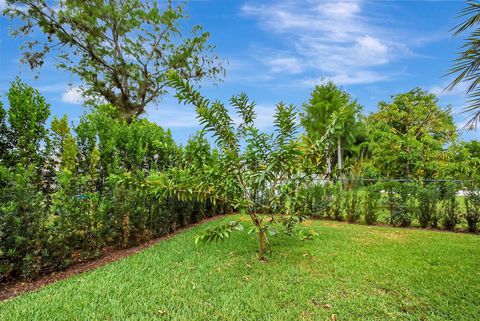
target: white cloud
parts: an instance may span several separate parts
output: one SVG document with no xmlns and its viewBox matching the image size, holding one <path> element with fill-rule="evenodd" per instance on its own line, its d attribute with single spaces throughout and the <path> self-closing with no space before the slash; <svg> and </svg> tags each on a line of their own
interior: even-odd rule
<svg viewBox="0 0 480 321">
<path fill-rule="evenodd" d="M 365 64 L 384 64 L 388 62 L 389 48 L 383 43 L 378 39 L 367 35 L 356 39 L 357 44 L 354 48 L 354 50 L 359 57 L 361 57 L 362 61 L 365 61 Z"/>
<path fill-rule="evenodd" d="M 357 71 L 359 72 L 348 73 L 344 73 L 336 74 L 332 76 L 328 77 L 323 77 L 316 79 L 308 79 L 303 81 L 304 84 L 310 87 L 315 85 L 321 83 L 325 82 L 326 80 L 330 80 L 339 85 L 344 85 L 367 84 L 374 83 L 384 81 L 388 81 L 389 77 L 385 74 L 376 72 L 368 71 Z"/>
<path fill-rule="evenodd" d="M 280 56 L 276 56 L 269 59 L 264 59 L 264 63 L 270 66 L 272 72 L 277 73 L 285 72 L 294 74 L 301 73 L 304 69 L 303 65 L 297 58 L 293 57 Z"/>
<path fill-rule="evenodd" d="M 263 28 L 272 34 L 275 34 L 283 38 L 290 51 L 279 54 L 272 50 L 269 58 L 265 57 L 258 59 L 269 67 L 271 72 L 300 73 L 307 71 L 322 76 L 330 75 L 332 79 L 339 79 L 345 83 L 354 84 L 369 83 L 388 80 L 390 76 L 377 74 L 373 69 L 385 65 L 402 56 L 412 54 L 409 50 L 399 39 L 396 32 L 385 27 L 383 17 L 377 17 L 363 7 L 364 3 L 360 0 L 342 1 L 317 1 L 313 0 L 299 1 L 279 0 L 269 5 L 253 3 L 247 4 L 242 7 L 242 12 L 248 16 L 255 17 Z"/>
<path fill-rule="evenodd" d="M 172 102 L 171 104 L 167 103 L 157 108 L 149 108 L 144 116 L 150 120 L 165 128 L 190 128 L 201 127 L 192 106 L 176 105 Z M 273 119 L 275 112 L 275 105 L 260 104 L 255 106 L 255 111 L 257 116 L 255 120 L 255 125 L 260 129 L 265 129 L 273 126 Z M 240 120 L 237 115 L 232 113 L 233 121 L 238 125 Z"/>
<path fill-rule="evenodd" d="M 268 128 L 273 127 L 273 122 L 275 111 L 276 109 L 274 105 L 265 105 L 261 104 L 256 106 L 255 111 L 257 115 L 257 116 L 255 120 L 255 125 L 260 129 L 264 129 Z"/>
<path fill-rule="evenodd" d="M 365 84 L 378 82 L 382 81 L 386 81 L 390 78 L 387 75 L 375 72 L 367 71 L 361 71 L 348 74 L 338 74 L 332 77 L 331 78 L 333 82 L 341 85 L 360 84 Z"/>
<path fill-rule="evenodd" d="M 360 12 L 360 7 L 358 2 L 352 1 L 347 2 L 342 2 L 336 3 L 330 2 L 319 6 L 319 11 L 329 15 L 344 19 L 349 18 Z"/>
<path fill-rule="evenodd" d="M 66 103 L 75 104 L 83 104 L 84 100 L 81 89 L 79 87 L 73 86 L 75 87 L 70 87 L 63 93 L 62 97 L 62 101 Z"/>
<path fill-rule="evenodd" d="M 7 5 L 6 4 L 6 0 L 0 0 L 0 10 L 1 10 L 5 9 Z"/>
<path fill-rule="evenodd" d="M 449 96 L 454 96 L 465 97 L 468 88 L 468 84 L 464 82 L 460 83 L 451 90 L 446 90 L 446 89 L 449 84 L 448 82 L 441 83 L 443 84 L 432 86 L 428 91 L 440 97 Z"/>
</svg>

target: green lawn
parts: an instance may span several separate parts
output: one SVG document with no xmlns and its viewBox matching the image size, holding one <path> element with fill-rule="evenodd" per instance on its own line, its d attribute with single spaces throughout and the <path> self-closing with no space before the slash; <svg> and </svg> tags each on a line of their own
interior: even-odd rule
<svg viewBox="0 0 480 321">
<path fill-rule="evenodd" d="M 51 285 L 37 292 L 24 295 L 12 300 L 0 303 L 0 320 L 289 320 L 331 320 L 334 313 L 337 320 L 480 320 L 480 237 L 476 235 L 381 227 L 372 227 L 327 221 L 309 221 L 304 224 L 318 232 L 319 236 L 314 241 L 303 241 L 285 236 L 272 239 L 274 254 L 268 263 L 261 263 L 255 258 L 256 241 L 254 237 L 243 232 L 235 234 L 228 242 L 199 247 L 194 245 L 193 238 L 195 234 L 209 226 L 233 219 L 229 217 L 191 229 L 138 254 L 87 273 Z"/>
</svg>

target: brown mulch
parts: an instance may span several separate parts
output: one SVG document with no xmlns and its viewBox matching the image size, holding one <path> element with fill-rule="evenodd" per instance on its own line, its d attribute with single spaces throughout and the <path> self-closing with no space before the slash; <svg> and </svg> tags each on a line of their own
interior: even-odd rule
<svg viewBox="0 0 480 321">
<path fill-rule="evenodd" d="M 57 271 L 41 276 L 37 279 L 29 282 L 13 281 L 4 283 L 0 285 L 0 301 L 10 299 L 24 293 L 34 291 L 42 288 L 49 284 L 95 269 L 109 263 L 123 259 L 150 247 L 164 240 L 171 238 L 177 234 L 192 228 L 198 225 L 225 217 L 225 215 L 218 215 L 218 216 L 207 218 L 196 223 L 176 229 L 173 233 L 151 240 L 137 246 L 125 249 L 105 249 L 101 256 L 93 260 L 82 262 L 76 262 L 66 269 L 62 271 Z"/>
</svg>

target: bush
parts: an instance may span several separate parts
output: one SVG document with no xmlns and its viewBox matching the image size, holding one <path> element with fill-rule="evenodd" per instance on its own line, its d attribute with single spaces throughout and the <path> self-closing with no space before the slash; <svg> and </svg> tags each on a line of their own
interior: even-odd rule
<svg viewBox="0 0 480 321">
<path fill-rule="evenodd" d="M 358 193 L 358 191 L 354 189 L 346 191 L 345 190 L 344 212 L 348 222 L 350 223 L 354 223 L 358 221 L 360 217 L 360 199 Z"/>
<path fill-rule="evenodd" d="M 467 188 L 467 192 L 464 199 L 465 203 L 465 207 L 466 211 L 465 216 L 467 223 L 469 232 L 477 232 L 477 225 L 480 220 L 480 192 L 476 186 L 471 187 Z"/>
<path fill-rule="evenodd" d="M 418 220 L 422 228 L 425 228 L 431 225 L 437 226 L 438 222 L 437 214 L 438 194 L 438 190 L 432 185 L 427 185 L 425 186 L 419 186 L 417 192 L 417 198 L 418 210 L 417 212 L 418 216 Z"/>
<path fill-rule="evenodd" d="M 370 225 L 374 225 L 377 221 L 378 215 L 378 203 L 380 198 L 380 194 L 378 190 L 373 186 L 367 189 L 362 201 L 362 209 L 366 224 Z"/>
<path fill-rule="evenodd" d="M 436 211 L 432 213 L 431 222 L 430 226 L 433 228 L 438 228 L 441 218 L 441 214 L 438 208 L 437 209 Z"/>
<path fill-rule="evenodd" d="M 394 182 L 388 182 L 384 184 L 387 191 L 387 205 L 390 211 L 390 224 L 396 226 L 406 227 L 410 226 L 412 221 L 412 217 L 416 211 L 414 200 L 414 185 L 406 183 Z"/>
<path fill-rule="evenodd" d="M 454 197 L 449 197 L 451 198 L 444 199 L 442 202 L 442 223 L 444 228 L 448 230 L 454 230 L 456 225 L 461 222 L 460 221 L 460 216 L 458 210 L 458 203 L 456 198 Z"/>
<path fill-rule="evenodd" d="M 48 218 L 43 193 L 36 191 L 36 185 L 32 183 L 36 177 L 35 169 L 31 166 L 25 169 L 20 166 L 10 169 L 0 166 L 0 181 L 2 182 L 0 192 L 0 279 L 11 277 L 20 277 L 26 279 L 33 278 L 39 274 L 42 268 L 43 255 L 45 248 L 44 244 L 48 240 L 45 229 Z"/>
<path fill-rule="evenodd" d="M 343 209 L 345 204 L 344 197 L 344 192 L 341 183 L 336 183 L 332 185 L 331 189 L 332 193 L 332 197 L 331 202 L 329 206 L 329 209 L 331 213 L 329 216 L 338 221 L 343 221 L 344 219 L 344 211 Z"/>
<path fill-rule="evenodd" d="M 305 196 L 305 215 L 311 215 L 315 217 L 319 217 L 324 216 L 327 207 L 326 190 L 325 186 L 321 184 L 316 184 L 311 186 L 303 192 Z"/>
<path fill-rule="evenodd" d="M 454 230 L 456 226 L 460 221 L 460 216 L 458 210 L 458 203 L 455 197 L 450 197 L 452 198 L 445 199 L 442 204 L 443 218 L 442 223 L 444 228 L 448 230 Z"/>
<path fill-rule="evenodd" d="M 457 196 L 458 186 L 454 183 L 448 182 L 441 185 L 440 186 L 441 211 L 440 220 L 444 228 L 448 230 L 454 230 L 457 224 L 460 223 L 460 215 L 458 205 Z"/>
<path fill-rule="evenodd" d="M 46 245 L 48 252 L 48 265 L 53 269 L 61 269 L 66 267 L 72 263 L 72 255 L 77 252 L 83 258 L 89 258 L 97 256 L 100 248 L 104 246 L 103 238 L 101 232 L 98 227 L 102 225 L 102 219 L 96 219 L 99 214 L 98 205 L 98 197 L 96 202 L 93 196 L 81 192 L 81 186 L 80 181 L 73 177 L 72 172 L 67 171 L 60 171 L 57 175 L 58 186 L 52 196 L 52 204 L 50 208 L 50 216 L 48 228 L 49 239 Z"/>
</svg>

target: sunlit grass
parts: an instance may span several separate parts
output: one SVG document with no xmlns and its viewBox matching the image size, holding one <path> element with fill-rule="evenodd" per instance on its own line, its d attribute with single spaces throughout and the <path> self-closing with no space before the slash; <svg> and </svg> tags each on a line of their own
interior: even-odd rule
<svg viewBox="0 0 480 321">
<path fill-rule="evenodd" d="M 241 231 L 226 242 L 199 247 L 194 245 L 193 237 L 203 229 L 233 219 L 227 217 L 182 233 L 138 254 L 95 270 L 49 286 L 43 289 L 0 304 L 0 320 L 289 320 L 331 320 L 333 314 L 340 320 L 476 320 L 480 314 L 480 237 L 476 235 L 381 227 L 372 227 L 327 221 L 307 221 L 302 228 L 315 230 L 320 234 L 314 241 L 303 241 L 283 235 L 272 239 L 273 254 L 268 263 L 259 262 L 255 256 L 256 238 Z"/>
</svg>

